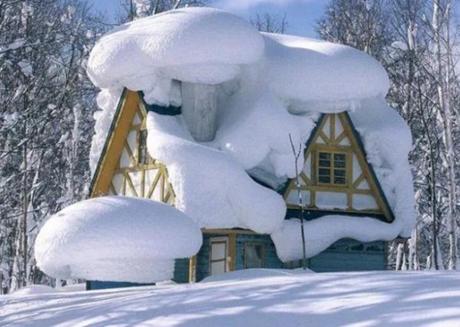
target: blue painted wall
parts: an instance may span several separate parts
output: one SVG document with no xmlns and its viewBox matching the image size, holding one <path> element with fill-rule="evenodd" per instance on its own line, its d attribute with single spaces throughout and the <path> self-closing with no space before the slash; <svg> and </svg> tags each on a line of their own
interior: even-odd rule
<svg viewBox="0 0 460 327">
<path fill-rule="evenodd" d="M 317 272 L 353 271 L 383 270 L 387 269 L 386 252 L 386 243 L 382 241 L 367 243 L 361 243 L 357 241 L 349 239 L 344 239 L 338 241 L 335 243 L 325 251 L 314 257 L 309 260 L 309 268 Z"/>
<path fill-rule="evenodd" d="M 210 243 L 210 237 L 221 236 L 223 235 L 217 235 L 203 234 L 203 244 L 196 257 L 196 281 L 200 281 L 201 280 L 209 275 L 209 263 Z"/>
<path fill-rule="evenodd" d="M 189 260 L 188 258 L 184 258 L 182 259 L 176 259 L 175 262 L 175 267 L 173 281 L 177 282 L 178 283 L 185 283 L 189 282 Z"/>
<path fill-rule="evenodd" d="M 152 284 L 142 284 L 126 282 L 121 282 L 101 281 L 87 281 L 86 284 L 86 290 L 110 289 L 114 288 L 133 287 L 146 286 L 151 285 L 155 285 L 154 283 Z"/>
<path fill-rule="evenodd" d="M 386 243 L 381 241 L 368 243 L 363 243 L 349 239 L 343 239 L 336 242 L 327 249 L 318 255 L 308 260 L 308 265 L 311 270 L 318 272 L 353 271 L 382 270 L 387 269 L 386 254 Z M 264 246 L 264 268 L 297 268 L 301 266 L 301 261 L 292 262 L 285 264 L 279 260 L 273 243 L 269 235 L 251 234 L 238 234 L 236 237 L 236 258 L 235 269 L 238 270 L 244 269 L 244 245 L 246 242 L 253 243 L 262 243 Z M 197 256 L 197 281 L 201 280 L 209 275 L 209 238 L 223 235 L 217 235 L 205 234 L 202 247 Z"/>
<path fill-rule="evenodd" d="M 283 263 L 279 259 L 276 253 L 275 247 L 269 235 L 251 234 L 239 234 L 236 238 L 236 262 L 235 269 L 238 270 L 245 269 L 244 263 L 245 249 L 245 243 L 256 243 L 263 244 L 264 248 L 264 268 L 283 268 Z"/>
<path fill-rule="evenodd" d="M 283 268 L 283 264 L 278 257 L 273 243 L 269 235 L 253 234 L 236 234 L 236 256 L 235 269 L 238 270 L 244 269 L 244 250 L 246 242 L 253 243 L 260 243 L 264 245 L 264 268 Z M 203 244 L 197 256 L 197 263 L 196 280 L 199 281 L 208 276 L 209 276 L 209 270 L 210 238 L 215 237 L 224 236 L 221 234 L 203 234 Z"/>
<path fill-rule="evenodd" d="M 344 239 L 336 242 L 326 250 L 318 255 L 308 260 L 308 265 L 311 270 L 318 272 L 353 271 L 380 270 L 384 270 L 387 268 L 386 257 L 386 242 L 361 243 L 350 239 Z M 236 234 L 236 259 L 235 266 L 236 270 L 244 269 L 244 259 L 245 243 L 258 243 L 264 245 L 264 268 L 296 268 L 301 266 L 301 262 L 297 261 L 284 264 L 279 260 L 273 243 L 269 235 L 253 234 Z M 203 234 L 203 244 L 197 255 L 196 262 L 196 279 L 198 282 L 209 275 L 209 271 L 210 237 L 224 236 L 221 234 Z M 174 281 L 181 283 L 187 283 L 189 280 L 189 259 L 177 259 L 175 263 Z M 139 284 L 123 282 L 111 282 L 87 281 L 87 289 L 100 289 L 124 287 L 137 286 L 143 286 L 147 284 Z"/>
</svg>

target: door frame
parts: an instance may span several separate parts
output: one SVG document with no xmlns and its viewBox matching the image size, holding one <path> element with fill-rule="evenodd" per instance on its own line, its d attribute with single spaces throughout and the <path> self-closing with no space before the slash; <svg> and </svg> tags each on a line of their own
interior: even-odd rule
<svg viewBox="0 0 460 327">
<path fill-rule="evenodd" d="M 225 263 L 224 269 L 224 273 L 230 271 L 230 267 L 229 263 L 230 259 L 229 242 L 229 236 L 214 236 L 209 238 L 209 268 L 208 270 L 209 276 L 212 276 L 212 263 L 215 262 L 219 262 L 224 261 Z M 225 244 L 225 257 L 222 259 L 213 260 L 212 257 L 212 248 L 213 244 L 218 244 L 221 243 Z"/>
</svg>

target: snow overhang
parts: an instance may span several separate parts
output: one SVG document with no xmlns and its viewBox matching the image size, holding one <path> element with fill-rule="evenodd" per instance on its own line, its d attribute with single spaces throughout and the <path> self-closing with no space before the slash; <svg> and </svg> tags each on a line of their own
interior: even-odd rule
<svg viewBox="0 0 460 327">
<path fill-rule="evenodd" d="M 140 90 L 144 92 L 147 100 L 160 102 L 169 96 L 172 80 L 208 84 L 218 84 L 235 78 L 240 73 L 240 66 L 255 63 L 263 56 L 264 42 L 262 36 L 248 23 L 240 18 L 220 10 L 208 8 L 187 8 L 167 12 L 125 24 L 106 34 L 99 40 L 91 52 L 88 63 L 87 72 L 94 84 L 101 88 L 115 88 L 126 87 L 131 90 Z"/>
<path fill-rule="evenodd" d="M 121 281 L 147 283 L 171 279 L 173 275 L 174 259 L 190 257 L 197 253 L 202 244 L 202 236 L 199 227 L 188 217 L 178 210 L 168 205 L 146 199 L 110 196 L 90 199 L 71 205 L 49 218 L 39 232 L 35 244 L 35 256 L 40 270 L 53 277 L 63 279 L 81 279 L 107 281 Z"/>
</svg>

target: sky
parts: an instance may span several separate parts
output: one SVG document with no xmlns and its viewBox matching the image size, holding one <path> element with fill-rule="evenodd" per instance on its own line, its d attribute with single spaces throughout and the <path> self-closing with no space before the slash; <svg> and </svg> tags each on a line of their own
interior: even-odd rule
<svg viewBox="0 0 460 327">
<path fill-rule="evenodd" d="M 253 17 L 258 13 L 262 15 L 268 13 L 280 18 L 286 15 L 288 24 L 286 33 L 290 34 L 314 37 L 316 36 L 315 27 L 317 21 L 321 16 L 328 1 L 324 0 L 214 0 L 208 5 L 218 8 L 224 9 L 240 16 L 248 20 Z M 87 0 L 93 4 L 94 9 L 103 13 L 109 18 L 115 17 L 120 9 L 120 0 Z"/>
</svg>

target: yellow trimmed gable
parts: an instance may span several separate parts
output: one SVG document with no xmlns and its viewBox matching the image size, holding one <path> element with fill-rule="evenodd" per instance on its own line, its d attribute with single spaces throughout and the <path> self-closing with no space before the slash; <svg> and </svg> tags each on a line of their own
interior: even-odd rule
<svg viewBox="0 0 460 327">
<path fill-rule="evenodd" d="M 148 154 L 146 146 L 146 122 L 147 112 L 138 93 L 124 89 L 123 93 L 102 154 L 92 183 L 91 197 L 106 195 L 120 195 L 142 197 L 174 205 L 175 196 L 172 186 L 169 181 L 166 167 Z"/>
<path fill-rule="evenodd" d="M 394 218 L 384 194 L 379 185 L 373 169 L 368 163 L 357 133 L 354 129 L 351 120 L 346 112 L 335 114 L 323 114 L 308 143 L 305 152 L 305 164 L 300 174 L 300 187 L 304 205 L 307 210 L 318 211 L 344 212 L 358 214 L 368 214 L 382 216 L 385 221 L 391 222 Z M 289 209 L 298 209 L 298 196 L 295 179 L 291 179 L 283 196 Z"/>
</svg>

